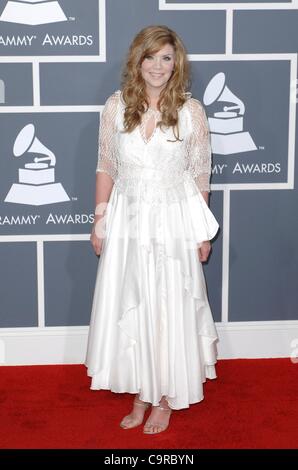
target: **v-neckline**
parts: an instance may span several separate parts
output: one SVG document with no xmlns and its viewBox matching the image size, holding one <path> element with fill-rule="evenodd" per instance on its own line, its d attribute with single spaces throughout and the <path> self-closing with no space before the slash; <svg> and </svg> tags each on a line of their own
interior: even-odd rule
<svg viewBox="0 0 298 470">
<path fill-rule="evenodd" d="M 149 107 L 146 112 L 147 115 L 147 112 L 149 116 L 147 119 L 145 116 L 145 121 L 140 123 L 139 128 L 139 132 L 141 137 L 143 141 L 146 145 L 150 143 L 150 142 L 154 137 L 158 129 L 157 122 L 160 115 L 160 111 L 154 109 Z M 149 138 L 146 138 L 146 124 L 148 124 L 148 121 L 153 117 L 155 117 L 154 121 L 155 123 L 154 128 Z"/>
</svg>

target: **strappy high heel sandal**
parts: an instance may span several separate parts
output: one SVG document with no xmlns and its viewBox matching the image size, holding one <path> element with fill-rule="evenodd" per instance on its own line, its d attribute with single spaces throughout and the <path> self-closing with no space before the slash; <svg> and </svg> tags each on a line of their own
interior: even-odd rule
<svg viewBox="0 0 298 470">
<path fill-rule="evenodd" d="M 171 408 L 166 408 L 160 405 L 156 407 L 153 408 L 158 408 L 164 412 L 168 413 L 168 422 L 166 423 L 162 423 L 149 421 L 150 417 L 147 421 L 144 426 L 143 431 L 146 434 L 156 434 L 164 431 L 168 428 L 169 424 L 169 421 L 172 410 Z M 158 430 L 154 429 L 158 428 Z"/>
<path fill-rule="evenodd" d="M 133 416 L 134 412 L 134 408 L 132 411 L 129 415 L 125 416 L 120 423 L 120 427 L 124 429 L 130 429 L 139 426 L 143 422 L 145 411 L 149 408 L 150 404 L 151 403 L 141 401 L 136 396 L 133 403 L 133 406 L 142 407 L 144 410 L 143 415 L 137 417 Z"/>
</svg>

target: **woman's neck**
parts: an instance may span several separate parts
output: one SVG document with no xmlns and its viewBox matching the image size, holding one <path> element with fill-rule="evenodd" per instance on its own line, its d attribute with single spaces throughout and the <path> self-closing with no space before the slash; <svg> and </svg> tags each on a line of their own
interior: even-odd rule
<svg viewBox="0 0 298 470">
<path fill-rule="evenodd" d="M 155 103 L 151 101 L 150 100 L 149 107 L 149 108 L 154 110 L 158 111 L 157 104 L 158 103 Z"/>
<path fill-rule="evenodd" d="M 147 88 L 147 95 L 149 102 L 149 107 L 157 110 L 157 105 L 160 95 L 160 90 L 148 90 Z"/>
</svg>

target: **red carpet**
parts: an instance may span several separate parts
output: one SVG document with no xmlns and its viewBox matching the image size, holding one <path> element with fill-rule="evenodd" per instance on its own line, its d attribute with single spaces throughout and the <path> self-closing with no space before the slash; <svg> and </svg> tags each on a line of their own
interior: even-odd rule
<svg viewBox="0 0 298 470">
<path fill-rule="evenodd" d="M 119 426 L 120 420 L 129 410 L 132 399 L 130 394 L 115 394 L 108 391 L 93 391 L 89 390 L 90 380 L 86 375 L 86 369 L 84 365 L 4 367 L 0 368 L 1 436 L 0 445 L 2 449 L 30 448 L 43 449 L 89 449 L 94 448 L 109 449 L 126 448 L 201 449 L 219 449 L 298 448 L 298 402 L 297 395 L 298 373 L 298 364 L 294 364 L 288 359 L 268 359 L 264 360 L 220 360 L 217 365 L 218 379 L 204 383 L 205 400 L 185 410 L 174 412 L 169 429 L 160 435 L 148 436 L 142 434 L 142 426 L 132 430 L 122 430 Z"/>
</svg>

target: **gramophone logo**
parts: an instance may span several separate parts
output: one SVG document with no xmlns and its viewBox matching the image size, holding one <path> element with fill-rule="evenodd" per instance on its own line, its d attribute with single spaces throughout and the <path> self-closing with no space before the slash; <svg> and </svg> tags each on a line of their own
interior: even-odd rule
<svg viewBox="0 0 298 470">
<path fill-rule="evenodd" d="M 6 202 L 38 206 L 48 204 L 68 201 L 70 200 L 61 183 L 55 183 L 55 170 L 56 158 L 53 152 L 43 145 L 35 135 L 35 128 L 33 124 L 28 124 L 20 131 L 15 141 L 13 149 L 13 153 L 15 157 L 19 157 L 25 154 L 26 152 L 47 155 L 44 157 L 35 157 L 34 162 L 25 164 L 24 168 L 19 168 L 19 182 L 12 185 L 5 199 Z M 50 163 L 45 163 L 47 161 Z"/>
<path fill-rule="evenodd" d="M 249 132 L 243 130 L 243 118 L 245 111 L 245 106 L 243 102 L 231 92 L 225 83 L 225 74 L 221 72 L 215 75 L 210 81 L 206 88 L 203 98 L 204 105 L 208 106 L 216 102 L 229 102 L 233 105 L 222 107 L 223 111 L 215 112 L 213 116 L 208 118 L 211 137 L 211 144 L 213 153 L 223 155 L 232 154 L 257 150 L 257 148 Z"/>
<path fill-rule="evenodd" d="M 0 17 L 0 21 L 29 25 L 39 25 L 67 21 L 67 19 L 58 1 L 48 0 L 44 1 L 38 0 L 9 0 L 6 5 Z"/>
</svg>

